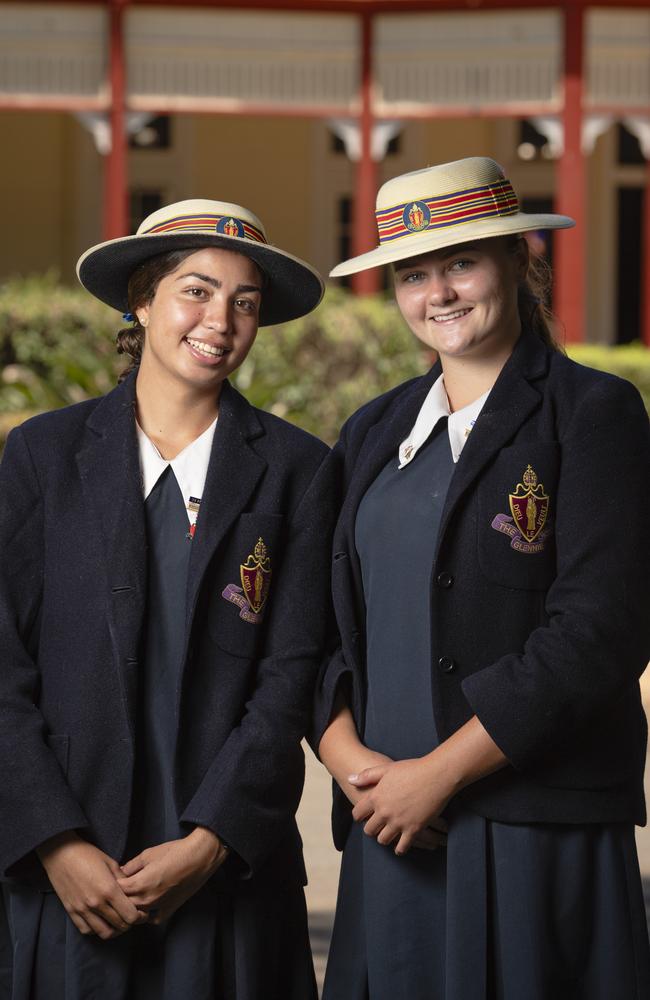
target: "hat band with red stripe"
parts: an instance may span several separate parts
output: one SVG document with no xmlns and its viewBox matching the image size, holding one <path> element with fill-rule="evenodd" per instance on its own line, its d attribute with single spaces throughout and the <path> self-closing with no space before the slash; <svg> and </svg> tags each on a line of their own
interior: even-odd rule
<svg viewBox="0 0 650 1000">
<path fill-rule="evenodd" d="M 201 214 L 179 216 L 168 219 L 146 230 L 141 231 L 138 235 L 156 235 L 187 232 L 225 235 L 242 239 L 246 239 L 261 243 L 267 243 L 263 233 L 248 222 L 230 215 Z"/>
<path fill-rule="evenodd" d="M 411 200 L 406 203 L 376 212 L 380 244 L 387 244 L 406 236 L 496 217 L 516 214 L 519 210 L 518 200 L 509 180 L 505 179 L 498 182 L 440 196 Z"/>
</svg>

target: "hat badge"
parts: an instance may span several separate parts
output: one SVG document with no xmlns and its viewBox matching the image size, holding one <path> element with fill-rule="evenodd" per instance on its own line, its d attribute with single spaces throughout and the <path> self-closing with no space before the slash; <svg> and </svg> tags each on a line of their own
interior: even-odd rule
<svg viewBox="0 0 650 1000">
<path fill-rule="evenodd" d="M 422 201 L 415 201 L 406 205 L 403 212 L 403 222 L 406 228 L 412 232 L 419 232 L 428 228 L 431 218 L 431 213 L 428 205 Z"/>
<path fill-rule="evenodd" d="M 243 223 L 239 219 L 232 217 L 223 217 L 217 222 L 216 229 L 217 233 L 233 237 L 243 238 L 245 234 Z"/>
</svg>

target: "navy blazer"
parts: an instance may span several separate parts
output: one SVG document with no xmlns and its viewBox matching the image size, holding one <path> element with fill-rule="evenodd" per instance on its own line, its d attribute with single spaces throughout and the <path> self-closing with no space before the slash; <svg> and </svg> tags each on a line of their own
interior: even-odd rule
<svg viewBox="0 0 650 1000">
<path fill-rule="evenodd" d="M 645 761 L 646 727 L 637 681 L 650 657 L 650 537 L 646 515 L 650 502 L 650 438 L 647 415 L 636 388 L 621 379 L 580 366 L 528 333 L 522 335 L 487 399 L 457 463 L 446 500 L 430 579 L 420 583 L 431 591 L 432 693 L 437 731 L 442 741 L 476 713 L 511 765 L 469 787 L 460 794 L 466 805 L 483 816 L 505 822 L 570 822 L 645 821 L 642 775 Z M 361 735 L 365 709 L 365 611 L 360 567 L 354 541 L 355 514 L 365 491 L 411 429 L 427 393 L 441 370 L 438 363 L 429 374 L 404 384 L 367 404 L 348 420 L 334 453 L 343 469 L 346 497 L 335 534 L 333 558 L 333 596 L 342 645 L 319 677 L 314 738 L 316 746 L 329 719 L 339 686 L 345 691 Z M 537 512 L 544 529 L 529 542 L 518 530 L 509 497 L 524 493 L 528 465 L 537 478 Z M 350 823 L 350 805 L 335 787 L 334 826 L 336 844 L 342 846 Z"/>
<path fill-rule="evenodd" d="M 135 380 L 132 376 L 106 396 L 34 418 L 10 434 L 0 470 L 0 843 L 0 877 L 44 881 L 34 848 L 58 832 L 76 829 L 114 858 L 123 861 L 133 798 L 134 732 L 146 597 L 146 533 L 134 414 Z M 225 383 L 199 518 L 192 548 L 187 591 L 187 637 L 182 681 L 176 708 L 178 721 L 175 789 L 181 823 L 210 827 L 234 849 L 254 876 L 304 881 L 304 868 L 294 816 L 302 790 L 304 762 L 300 741 L 306 731 L 327 622 L 331 536 L 335 507 L 329 449 L 316 438 L 254 407 Z M 267 604 L 258 620 L 232 599 L 241 585 L 241 568 L 261 537 L 267 548 L 272 576 Z"/>
</svg>

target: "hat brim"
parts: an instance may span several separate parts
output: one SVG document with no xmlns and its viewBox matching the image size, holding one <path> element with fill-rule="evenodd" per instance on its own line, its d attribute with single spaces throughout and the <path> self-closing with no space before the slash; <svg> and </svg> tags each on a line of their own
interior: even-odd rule
<svg viewBox="0 0 650 1000">
<path fill-rule="evenodd" d="M 501 216 L 483 221 L 445 229 L 425 231 L 405 236 L 389 244 L 384 244 L 366 253 L 342 262 L 331 270 L 330 277 L 342 277 L 375 267 L 396 262 L 450 246 L 500 236 L 539 230 L 571 228 L 576 224 L 571 217 L 554 214 L 529 214 L 519 212 L 509 216 Z"/>
<path fill-rule="evenodd" d="M 128 284 L 133 271 L 147 259 L 174 250 L 215 247 L 240 253 L 252 260 L 259 266 L 266 279 L 261 302 L 259 326 L 267 326 L 286 322 L 306 314 L 317 306 L 324 294 L 324 284 L 318 272 L 305 262 L 268 244 L 221 234 L 186 233 L 182 234 L 132 236 L 111 240 L 91 248 L 80 257 L 77 264 L 77 275 L 82 285 L 97 298 L 121 312 L 128 311 Z"/>
</svg>

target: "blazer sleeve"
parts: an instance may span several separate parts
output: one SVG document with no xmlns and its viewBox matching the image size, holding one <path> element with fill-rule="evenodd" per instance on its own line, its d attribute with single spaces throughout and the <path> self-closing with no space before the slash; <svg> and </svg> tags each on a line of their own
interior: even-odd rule
<svg viewBox="0 0 650 1000">
<path fill-rule="evenodd" d="M 623 380 L 606 377 L 591 387 L 577 407 L 562 446 L 562 461 L 556 508 L 557 574 L 546 595 L 547 624 L 532 631 L 522 652 L 508 654 L 462 681 L 464 695 L 485 728 L 516 769 L 524 770 L 543 758 L 546 751 L 576 738 L 636 682 L 650 657 L 650 532 L 647 524 L 650 501 L 650 440 L 648 417 L 636 388 Z"/>
<path fill-rule="evenodd" d="M 292 827 L 304 780 L 304 757 L 300 742 L 308 730 L 316 675 L 322 655 L 330 617 L 329 570 L 332 529 L 336 510 L 334 468 L 328 455 L 318 468 L 297 506 L 288 526 L 285 552 L 275 581 L 264 657 L 257 662 L 256 683 L 240 724 L 231 732 L 182 815 L 181 823 L 209 827 L 247 864 L 250 873 L 260 869 Z"/>
<path fill-rule="evenodd" d="M 39 872 L 33 849 L 57 833 L 87 826 L 86 818 L 67 785 L 62 771 L 53 752 L 48 746 L 46 724 L 37 706 L 39 671 L 34 657 L 43 581 L 44 505 L 35 470 L 22 431 L 16 428 L 9 436 L 0 469 L 0 682 L 0 817 L 11 817 L 11 822 L 0 822 L 0 875 L 9 877 L 28 878 Z"/>
</svg>

